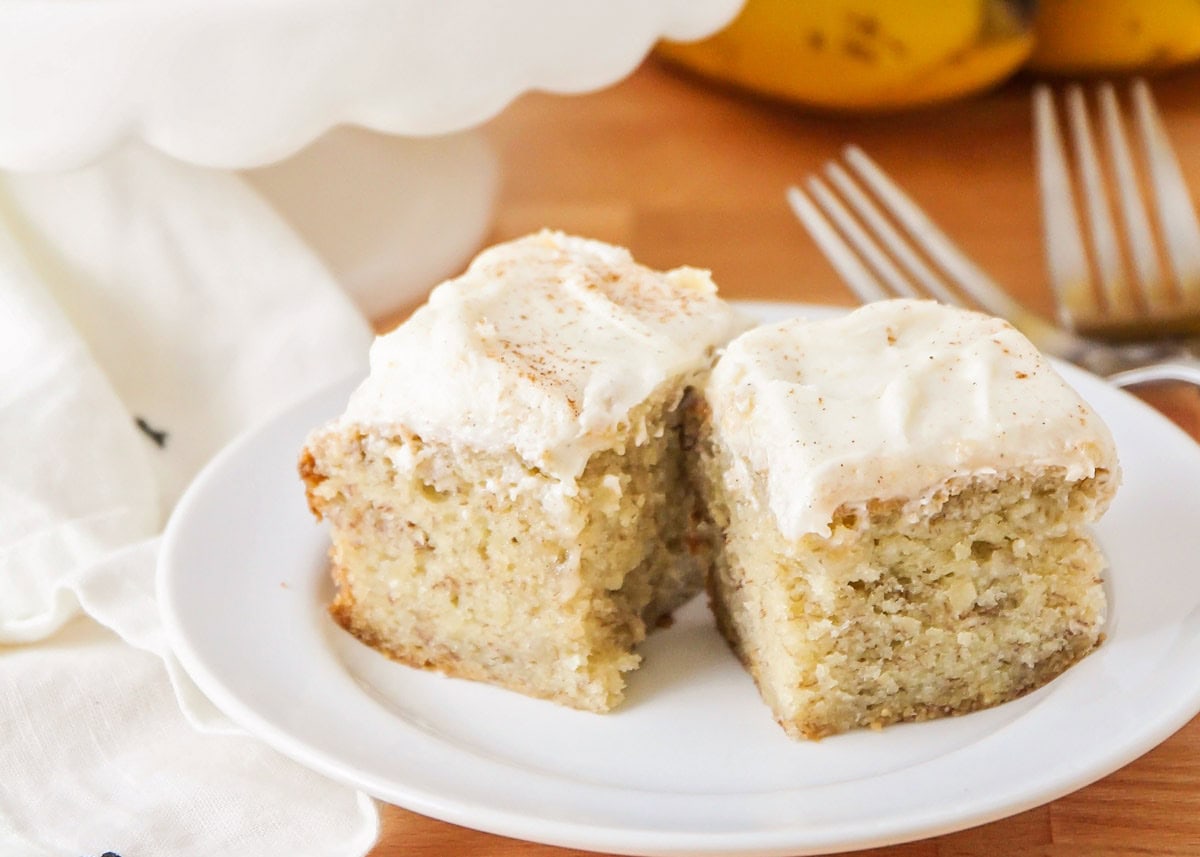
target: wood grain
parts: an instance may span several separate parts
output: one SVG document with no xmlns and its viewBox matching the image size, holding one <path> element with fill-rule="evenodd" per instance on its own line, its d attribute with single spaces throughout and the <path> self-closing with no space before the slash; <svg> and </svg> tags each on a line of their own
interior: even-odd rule
<svg viewBox="0 0 1200 857">
<path fill-rule="evenodd" d="M 1033 170 L 1028 81 L 1018 81 L 990 95 L 924 112 L 886 117 L 839 117 L 818 115 L 713 89 L 650 62 L 623 83 L 599 93 L 574 97 L 527 95 L 485 128 L 502 168 L 502 187 L 492 240 L 502 240 L 548 226 L 621 243 L 648 265 L 667 267 L 684 263 L 711 268 L 725 296 L 850 304 L 854 301 L 785 207 L 782 190 L 836 155 L 844 143 L 857 142 L 876 158 L 978 262 L 1021 299 L 1044 312 L 1052 311 L 1052 298 L 1045 284 Z M 1152 854 L 1200 856 L 1200 718 L 1138 760 L 1098 782 L 1050 804 L 982 827 L 859 854 L 881 857 L 997 857 L 1017 854 L 1044 857 L 1121 857 Z M 586 853 L 506 839 L 428 819 L 395 807 L 384 807 L 382 836 L 371 857 L 452 857 L 481 854 L 499 857 L 569 857 Z M 1192 187 L 1200 187 L 1200 68 L 1155 80 L 1154 89 Z M 1141 393 L 1200 441 L 1200 390 L 1175 385 L 1157 385 Z"/>
</svg>

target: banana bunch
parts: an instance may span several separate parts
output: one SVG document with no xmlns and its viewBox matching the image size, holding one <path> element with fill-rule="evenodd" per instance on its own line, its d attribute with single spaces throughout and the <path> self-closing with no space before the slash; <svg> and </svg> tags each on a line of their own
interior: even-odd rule
<svg viewBox="0 0 1200 857">
<path fill-rule="evenodd" d="M 741 13 L 728 27 L 702 43 L 662 43 L 659 54 L 700 74 L 772 96 L 830 109 L 898 109 L 943 100 L 1000 81 L 1024 62 L 1032 49 L 1032 38 L 1007 3 L 993 0 L 749 0 Z"/>
<path fill-rule="evenodd" d="M 1200 57 L 1200 0 L 1002 0 L 748 0 L 740 15 L 721 32 L 699 43 L 661 43 L 657 51 L 662 57 L 707 77 L 774 97 L 832 110 L 897 110 L 943 101 L 996 84 L 1027 63 L 1040 72 L 1067 73 L 1164 67 Z"/>
</svg>

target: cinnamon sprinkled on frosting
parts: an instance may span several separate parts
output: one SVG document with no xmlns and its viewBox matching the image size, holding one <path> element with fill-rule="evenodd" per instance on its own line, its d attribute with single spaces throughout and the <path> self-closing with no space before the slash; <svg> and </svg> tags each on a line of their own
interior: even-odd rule
<svg viewBox="0 0 1200 857">
<path fill-rule="evenodd" d="M 514 448 L 528 464 L 566 480 L 574 480 L 594 451 L 606 447 L 628 412 L 674 375 L 709 368 L 716 349 L 750 325 L 718 296 L 708 272 L 685 267 L 661 273 L 635 263 L 628 251 L 605 243 L 547 231 L 491 248 L 480 254 L 463 275 L 436 288 L 422 308 L 396 330 L 377 339 L 371 350 L 371 375 L 351 397 L 343 421 L 401 426 L 423 437 L 483 450 Z"/>
<path fill-rule="evenodd" d="M 766 477 L 768 501 L 782 531 L 791 539 L 810 533 L 828 535 L 833 514 L 840 506 L 877 499 L 930 497 L 951 479 L 1008 470 L 1061 468 L 1071 482 L 1117 468 L 1115 447 L 1108 429 L 1026 338 L 1002 320 L 925 301 L 897 300 L 873 303 L 841 318 L 815 322 L 795 320 L 756 329 L 732 342 L 711 376 L 707 391 L 712 406 L 715 432 L 738 458 Z M 750 473 L 730 473 L 726 478 L 750 480 Z"/>
</svg>

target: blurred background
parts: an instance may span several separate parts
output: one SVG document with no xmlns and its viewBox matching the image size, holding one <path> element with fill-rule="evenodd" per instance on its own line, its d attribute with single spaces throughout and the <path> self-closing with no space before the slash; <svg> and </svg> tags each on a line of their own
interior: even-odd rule
<svg viewBox="0 0 1200 857">
<path fill-rule="evenodd" d="M 503 240 L 547 225 L 624 244 L 649 265 L 693 264 L 711 268 L 726 295 L 848 303 L 853 301 L 785 206 L 783 191 L 853 141 L 871 153 L 982 266 L 1040 310 L 1052 315 L 1052 299 L 1044 283 L 1029 91 L 1038 80 L 1055 84 L 1148 77 L 1192 187 L 1200 187 L 1200 4 L 1186 0 L 829 0 L 748 0 L 737 18 L 717 34 L 696 43 L 662 41 L 634 74 L 613 87 L 577 97 L 526 94 L 481 129 L 497 160 L 497 198 L 486 241 Z M 404 314 L 418 288 L 382 319 Z"/>
</svg>

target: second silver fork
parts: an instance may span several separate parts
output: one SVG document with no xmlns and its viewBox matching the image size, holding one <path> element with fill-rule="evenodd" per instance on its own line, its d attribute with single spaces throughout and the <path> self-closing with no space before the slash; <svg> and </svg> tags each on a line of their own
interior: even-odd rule
<svg viewBox="0 0 1200 857">
<path fill-rule="evenodd" d="M 1113 84 L 1098 84 L 1095 95 L 1104 145 L 1094 133 L 1083 89 L 1078 83 L 1067 87 L 1064 99 L 1074 158 L 1067 158 L 1050 88 L 1043 84 L 1034 89 L 1035 137 L 1047 267 L 1062 322 L 1087 337 L 1136 339 L 1200 332 L 1200 224 L 1181 168 L 1145 80 L 1136 80 L 1130 85 L 1131 119 L 1126 123 Z M 1140 171 L 1125 129 L 1130 123 L 1141 154 Z"/>
<path fill-rule="evenodd" d="M 794 212 L 850 289 L 864 302 L 894 297 L 928 297 L 953 305 L 980 309 L 1010 321 L 1043 351 L 1106 377 L 1119 387 L 1155 380 L 1183 380 L 1200 386 L 1200 361 L 1179 344 L 1166 342 L 1110 343 L 1088 339 L 1053 325 L 1012 298 L 952 242 L 938 226 L 859 148 L 851 145 L 844 150 L 844 164 L 832 161 L 825 166 L 825 178 L 811 174 L 804 183 L 805 188 L 789 187 L 788 198 Z"/>
</svg>

